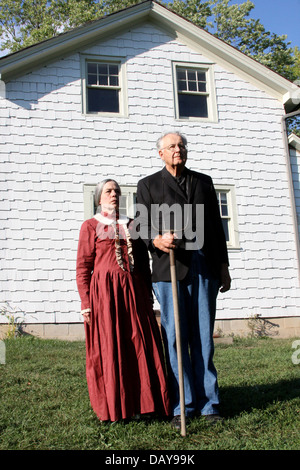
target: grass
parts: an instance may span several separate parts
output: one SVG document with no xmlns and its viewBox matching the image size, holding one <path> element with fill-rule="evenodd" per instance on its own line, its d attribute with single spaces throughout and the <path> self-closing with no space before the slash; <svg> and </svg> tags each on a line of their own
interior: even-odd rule
<svg viewBox="0 0 300 470">
<path fill-rule="evenodd" d="M 224 422 L 211 426 L 201 418 L 194 418 L 187 427 L 187 435 L 184 439 L 177 431 L 173 430 L 167 420 L 135 421 L 110 425 L 98 421 L 90 407 L 85 376 L 85 343 L 21 337 L 5 341 L 6 353 L 6 364 L 0 364 L 0 450 L 138 450 L 175 451 L 191 450 L 298 450 L 300 445 L 299 424 L 300 398 L 299 365 L 292 363 L 292 339 L 254 339 L 236 340 L 230 345 L 216 344 L 215 361 L 219 374 L 220 393 Z"/>
</svg>

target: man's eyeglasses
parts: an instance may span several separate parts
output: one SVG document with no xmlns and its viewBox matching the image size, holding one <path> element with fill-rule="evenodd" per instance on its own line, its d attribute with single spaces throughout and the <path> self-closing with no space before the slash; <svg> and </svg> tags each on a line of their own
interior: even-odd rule
<svg viewBox="0 0 300 470">
<path fill-rule="evenodd" d="M 180 150 L 185 151 L 187 150 L 187 147 L 185 145 L 181 144 L 172 144 L 170 145 L 160 149 L 161 150 L 167 149 L 168 150 L 173 152 L 173 150 L 174 152 L 177 146 L 178 146 Z"/>
</svg>

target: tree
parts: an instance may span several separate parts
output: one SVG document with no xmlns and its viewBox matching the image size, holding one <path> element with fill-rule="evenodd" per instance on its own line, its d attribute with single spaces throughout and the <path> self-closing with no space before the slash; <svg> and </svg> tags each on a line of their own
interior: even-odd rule
<svg viewBox="0 0 300 470">
<path fill-rule="evenodd" d="M 204 29 L 208 29 L 208 27 L 212 27 L 212 23 L 207 20 L 212 16 L 211 5 L 211 1 L 197 0 L 175 0 L 165 6 L 194 23 Z"/>
<path fill-rule="evenodd" d="M 103 0 L 0 0 L 0 20 L 1 50 L 7 50 L 10 52 L 14 52 L 26 47 L 57 35 L 62 32 L 66 31 L 101 16 L 107 12 Z"/>
<path fill-rule="evenodd" d="M 285 35 L 279 36 L 266 30 L 260 21 L 249 17 L 250 13 L 256 5 L 249 0 L 240 5 L 229 5 L 230 0 L 213 1 L 214 5 L 212 9 L 215 20 L 216 36 L 221 38 L 241 51 L 285 77 L 291 80 L 295 79 L 291 66 L 294 64 L 294 60 L 291 49 L 286 41 L 288 37 Z"/>
</svg>

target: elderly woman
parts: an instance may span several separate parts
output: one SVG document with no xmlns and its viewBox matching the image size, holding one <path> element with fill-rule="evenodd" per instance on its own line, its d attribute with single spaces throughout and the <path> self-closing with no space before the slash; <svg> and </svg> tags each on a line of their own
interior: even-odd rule
<svg viewBox="0 0 300 470">
<path fill-rule="evenodd" d="M 169 405 L 160 334 L 153 310 L 148 253 L 141 240 L 132 239 L 130 235 L 133 221 L 118 215 L 120 187 L 114 180 L 108 179 L 99 184 L 96 189 L 95 202 L 98 207 L 96 215 L 83 223 L 80 232 L 77 257 L 76 278 L 85 325 L 86 343 L 86 372 L 89 394 L 92 407 L 99 419 L 105 421 L 114 421 L 130 418 L 136 415 L 154 413 L 164 416 L 169 414 Z"/>
</svg>

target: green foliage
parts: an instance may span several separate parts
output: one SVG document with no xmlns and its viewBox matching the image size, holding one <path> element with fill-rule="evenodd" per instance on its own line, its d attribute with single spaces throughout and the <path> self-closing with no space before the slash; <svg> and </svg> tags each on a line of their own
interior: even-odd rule
<svg viewBox="0 0 300 470">
<path fill-rule="evenodd" d="M 200 27 L 204 29 L 208 29 L 208 27 L 212 27 L 212 23 L 208 20 L 210 19 L 212 13 L 210 5 L 211 5 L 211 1 L 193 0 L 188 0 L 184 1 L 180 0 L 174 0 L 173 2 L 169 2 L 166 6 L 173 11 L 189 20 Z"/>
<path fill-rule="evenodd" d="M 13 52 L 50 38 L 70 29 L 78 26 L 95 19 L 107 12 L 105 8 L 103 0 L 1 0 L 0 4 L 1 8 L 0 13 L 0 32 L 2 41 L 1 45 L 1 49 Z"/>
<path fill-rule="evenodd" d="M 287 78 L 292 80 L 296 79 L 293 72 L 292 66 L 294 63 L 293 52 L 286 41 L 288 37 L 285 35 L 279 36 L 266 30 L 260 21 L 249 17 L 250 13 L 256 5 L 249 0 L 239 5 L 237 4 L 230 5 L 231 0 L 212 0 L 212 11 L 214 18 L 214 25 L 215 35 L 238 49 L 242 52 L 248 55 Z"/>
<path fill-rule="evenodd" d="M 7 330 L 6 328 L 5 338 L 8 339 L 16 337 L 20 335 L 22 330 L 22 325 L 24 321 L 25 317 L 24 313 L 13 308 L 8 302 L 4 302 L 0 307 L 0 316 L 6 317 L 7 323 Z"/>
</svg>

